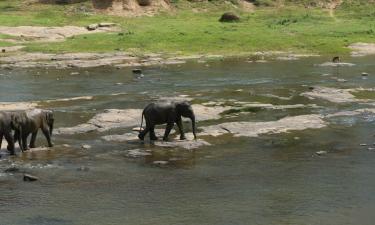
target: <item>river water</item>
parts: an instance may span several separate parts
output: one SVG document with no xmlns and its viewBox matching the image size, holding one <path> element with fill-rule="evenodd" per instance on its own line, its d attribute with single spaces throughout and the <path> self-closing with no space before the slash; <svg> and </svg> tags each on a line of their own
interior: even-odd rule
<svg viewBox="0 0 375 225">
<path fill-rule="evenodd" d="M 121 134 L 132 129 L 123 128 L 72 135 L 57 135 L 53 137 L 56 146 L 52 149 L 22 153 L 18 152 L 16 157 L 9 157 L 2 149 L 1 171 L 13 166 L 19 168 L 20 172 L 0 173 L 0 225 L 66 225 L 179 224 L 223 224 L 286 224 L 373 224 L 375 220 L 375 150 L 370 149 L 375 141 L 375 116 L 369 115 L 349 116 L 330 119 L 328 126 L 318 129 L 309 129 L 276 134 L 265 134 L 258 137 L 234 137 L 230 135 L 201 137 L 212 145 L 192 150 L 173 148 L 163 148 L 137 142 L 127 142 L 117 143 L 104 141 L 101 136 L 111 134 Z M 370 107 L 355 103 L 334 103 L 321 99 L 312 100 L 299 95 L 311 86 L 319 86 L 339 88 L 373 88 L 375 84 L 375 57 L 347 58 L 356 66 L 330 67 L 316 66 L 328 60 L 322 56 L 294 61 L 278 61 L 263 63 L 251 63 L 240 60 L 213 61 L 156 67 L 143 69 L 144 77 L 139 79 L 128 69 L 102 68 L 77 70 L 29 69 L 0 70 L 0 102 L 18 102 L 41 101 L 41 107 L 55 110 L 56 120 L 55 127 L 70 127 L 84 122 L 106 109 L 141 109 L 148 103 L 164 97 L 187 95 L 196 103 L 233 100 L 249 102 L 270 103 L 275 105 L 316 104 L 317 107 L 278 110 L 266 109 L 198 123 L 199 127 L 231 121 L 273 121 L 288 116 L 311 114 L 324 114 Z M 130 157 L 126 152 L 133 149 L 148 150 L 148 156 Z M 22 181 L 23 171 L 39 177 L 38 181 L 29 183 Z M 82 99 L 66 101 L 45 101 L 93 95 L 92 99 Z M 40 131 L 37 142 L 38 146 L 47 144 Z M 81 149 L 82 144 L 91 145 L 91 149 Z M 362 72 L 370 73 L 368 77 L 361 76 Z M 348 81 L 340 83 L 335 77 Z M 320 150 L 328 154 L 317 155 Z M 79 71 L 79 76 L 70 74 Z"/>
</svg>

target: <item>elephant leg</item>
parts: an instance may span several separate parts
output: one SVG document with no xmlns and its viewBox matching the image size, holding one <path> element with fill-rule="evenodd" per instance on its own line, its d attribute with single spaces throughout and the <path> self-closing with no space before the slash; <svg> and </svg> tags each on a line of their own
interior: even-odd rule
<svg viewBox="0 0 375 225">
<path fill-rule="evenodd" d="M 31 148 L 35 148 L 35 144 L 38 131 L 38 130 L 34 132 L 33 131 L 31 138 L 29 146 Z"/>
<path fill-rule="evenodd" d="M 15 154 L 14 149 L 14 140 L 11 134 L 12 133 L 7 132 L 3 134 L 5 135 L 4 136 L 6 140 L 8 143 L 7 150 L 11 153 L 9 154 L 13 155 Z"/>
<path fill-rule="evenodd" d="M 173 128 L 174 124 L 174 122 L 169 122 L 171 123 L 168 123 L 166 127 L 165 132 L 163 139 L 163 141 L 168 141 L 168 137 L 172 128 Z"/>
<path fill-rule="evenodd" d="M 48 147 L 53 147 L 53 143 L 52 143 L 49 129 L 46 127 L 42 127 L 42 131 L 47 140 L 48 144 Z"/>
<path fill-rule="evenodd" d="M 154 129 L 155 129 L 155 126 L 151 126 L 153 127 L 150 127 L 150 140 L 155 141 L 159 139 L 156 137 Z"/>
<path fill-rule="evenodd" d="M 143 141 L 146 134 L 150 131 L 150 127 L 146 124 L 146 128 L 142 131 L 139 133 L 138 138 Z"/>
<path fill-rule="evenodd" d="M 180 134 L 180 140 L 184 140 L 186 139 L 183 129 L 182 120 L 180 119 L 181 120 L 177 120 L 176 124 L 177 124 Z"/>
<path fill-rule="evenodd" d="M 0 149 L 1 149 L 3 137 L 3 135 L 4 134 L 0 133 Z"/>
<path fill-rule="evenodd" d="M 24 151 L 30 150 L 29 149 L 27 145 L 27 139 L 29 135 L 30 134 L 23 134 L 22 136 L 22 140 L 23 144 L 22 142 L 23 148 Z M 20 144 L 21 146 L 21 143 Z"/>
</svg>

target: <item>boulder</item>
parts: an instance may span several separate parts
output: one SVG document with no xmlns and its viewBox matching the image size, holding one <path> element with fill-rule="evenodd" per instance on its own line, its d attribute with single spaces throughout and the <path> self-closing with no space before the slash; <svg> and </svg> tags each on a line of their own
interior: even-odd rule
<svg viewBox="0 0 375 225">
<path fill-rule="evenodd" d="M 31 182 L 39 180 L 38 179 L 38 177 L 30 175 L 31 174 L 24 174 L 23 179 L 23 181 L 27 182 Z"/>
<path fill-rule="evenodd" d="M 98 24 L 91 24 L 87 26 L 86 29 L 90 31 L 96 30 L 99 26 Z"/>
<path fill-rule="evenodd" d="M 240 19 L 240 17 L 235 14 L 231 12 L 227 12 L 223 14 L 219 20 L 221 22 L 238 22 Z"/>
<path fill-rule="evenodd" d="M 151 5 L 151 0 L 138 0 L 138 4 L 141 6 L 147 6 Z"/>
</svg>

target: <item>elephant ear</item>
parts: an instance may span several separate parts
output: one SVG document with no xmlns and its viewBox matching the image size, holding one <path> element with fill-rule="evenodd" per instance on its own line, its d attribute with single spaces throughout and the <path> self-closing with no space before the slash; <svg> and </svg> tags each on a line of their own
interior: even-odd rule
<svg viewBox="0 0 375 225">
<path fill-rule="evenodd" d="M 45 110 L 45 118 L 48 123 L 53 122 L 54 118 L 53 116 L 53 112 L 51 110 L 47 110 L 46 112 Z"/>
</svg>

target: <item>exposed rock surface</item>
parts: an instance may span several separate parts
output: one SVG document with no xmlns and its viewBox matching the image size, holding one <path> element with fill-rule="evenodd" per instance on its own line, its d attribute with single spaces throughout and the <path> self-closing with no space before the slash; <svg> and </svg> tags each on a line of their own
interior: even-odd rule
<svg viewBox="0 0 375 225">
<path fill-rule="evenodd" d="M 375 44 L 373 43 L 354 43 L 350 45 L 349 48 L 352 49 L 352 56 L 359 56 L 374 55 L 375 53 Z"/>
<path fill-rule="evenodd" d="M 356 65 L 352 63 L 338 62 L 324 62 L 326 63 L 319 64 L 319 66 L 328 67 L 333 67 L 348 66 L 354 66 Z"/>
<path fill-rule="evenodd" d="M 170 10 L 170 5 L 169 1 L 163 0 L 105 0 L 92 0 L 95 9 L 96 9 L 111 15 L 122 16 L 134 16 L 149 15 L 153 15 L 161 11 Z"/>
<path fill-rule="evenodd" d="M 231 122 L 214 125 L 202 128 L 203 132 L 198 135 L 204 135 L 217 136 L 225 134 L 231 134 L 237 137 L 241 136 L 256 137 L 261 134 L 280 133 L 287 132 L 293 130 L 297 130 L 314 129 L 321 128 L 326 126 L 326 122 L 322 120 L 322 118 L 320 115 L 313 114 L 309 115 L 303 115 L 291 117 L 286 117 L 276 121 L 260 122 Z"/>
<path fill-rule="evenodd" d="M 311 91 L 302 93 L 301 96 L 304 96 L 311 99 L 322 99 L 335 103 L 345 103 L 356 102 L 359 100 L 355 98 L 355 96 L 350 93 L 354 89 L 339 89 L 326 87 L 316 86 Z"/>
<path fill-rule="evenodd" d="M 24 174 L 23 179 L 23 181 L 28 182 L 30 182 L 37 181 L 39 178 L 35 176 L 28 174 Z"/>
<path fill-rule="evenodd" d="M 102 32 L 115 31 L 115 30 L 103 27 L 99 28 L 94 31 L 90 31 L 83 27 L 72 26 L 54 27 L 49 27 L 27 26 L 10 27 L 4 26 L 0 26 L 0 34 L 4 34 L 23 38 L 29 41 L 43 41 L 43 42 L 47 41 L 51 42 L 56 41 L 62 41 L 68 37 L 96 32 Z"/>
</svg>

